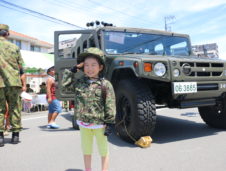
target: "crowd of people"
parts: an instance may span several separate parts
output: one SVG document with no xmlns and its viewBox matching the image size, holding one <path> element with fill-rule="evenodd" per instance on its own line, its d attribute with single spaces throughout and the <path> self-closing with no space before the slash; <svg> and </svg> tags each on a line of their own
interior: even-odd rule
<svg viewBox="0 0 226 171">
<path fill-rule="evenodd" d="M 105 63 L 104 52 L 97 48 L 88 48 L 78 56 L 78 60 L 80 63 L 70 69 L 66 69 L 63 73 L 63 78 L 61 83 L 63 88 L 72 88 L 75 94 L 74 105 L 74 116 L 76 119 L 80 130 L 81 140 L 81 146 L 83 154 L 85 169 L 85 171 L 91 171 L 92 166 L 91 163 L 94 136 L 96 137 L 99 153 L 101 157 L 101 161 L 102 171 L 107 171 L 109 166 L 109 159 L 108 136 L 111 131 L 112 124 L 114 124 L 116 111 L 114 90 L 110 82 L 104 79 Z M 15 144 L 19 143 L 19 133 L 22 129 L 21 120 L 21 99 L 20 95 L 23 90 L 29 93 L 35 92 L 31 89 L 29 84 L 26 84 L 24 71 L 23 70 L 23 60 L 20 53 L 20 49 L 15 45 L 6 40 L 9 35 L 9 29 L 8 25 L 0 24 L 0 147 L 4 147 L 4 136 L 9 134 L 8 131 L 12 131 L 12 137 L 11 142 Z M 46 98 L 48 103 L 48 118 L 47 129 L 58 129 L 59 127 L 55 121 L 57 117 L 62 110 L 60 102 L 56 97 L 55 74 L 55 69 L 54 66 L 47 70 L 48 78 L 46 82 L 40 85 L 40 94 L 47 94 Z M 75 74 L 79 71 L 83 71 L 84 75 L 83 77 L 77 80 L 73 79 Z M 65 103 L 65 107 L 69 103 Z M 4 133 L 5 129 L 7 132 Z"/>
<path fill-rule="evenodd" d="M 47 83 L 43 82 L 39 85 L 40 90 L 39 91 L 37 94 L 46 94 L 47 93 L 46 88 L 46 84 Z M 30 84 L 26 84 L 26 92 L 29 93 L 34 93 L 35 91 L 31 88 Z"/>
</svg>

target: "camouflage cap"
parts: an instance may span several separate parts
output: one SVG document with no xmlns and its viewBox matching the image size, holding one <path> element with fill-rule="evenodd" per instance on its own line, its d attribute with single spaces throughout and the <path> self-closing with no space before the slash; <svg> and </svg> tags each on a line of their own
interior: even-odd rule
<svg viewBox="0 0 226 171">
<path fill-rule="evenodd" d="M 0 30 L 4 30 L 9 31 L 9 26 L 5 24 L 0 24 Z"/>
<path fill-rule="evenodd" d="M 78 55 L 79 61 L 84 61 L 85 58 L 89 56 L 94 56 L 98 57 L 103 64 L 104 64 L 105 59 L 104 54 L 104 52 L 98 48 L 92 47 L 91 48 L 85 49 L 84 52 Z"/>
</svg>

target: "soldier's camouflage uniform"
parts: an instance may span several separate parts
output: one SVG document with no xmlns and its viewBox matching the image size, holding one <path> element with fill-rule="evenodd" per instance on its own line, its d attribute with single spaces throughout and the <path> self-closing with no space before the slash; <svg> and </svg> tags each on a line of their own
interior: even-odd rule
<svg viewBox="0 0 226 171">
<path fill-rule="evenodd" d="M 20 52 L 19 48 L 15 45 L 9 42 L 3 37 L 0 36 L 0 132 L 4 132 L 4 115 L 6 111 L 6 100 L 9 106 L 10 122 L 12 127 L 12 131 L 14 132 L 18 132 L 22 129 L 21 124 L 21 112 L 22 108 L 20 94 L 22 85 L 20 77 L 20 72 L 19 65 L 23 65 L 23 61 Z"/>
<path fill-rule="evenodd" d="M 87 123 L 103 124 L 108 123 L 113 124 L 115 121 L 116 107 L 115 100 L 115 96 L 113 88 L 111 84 L 108 80 L 102 79 L 100 79 L 96 81 L 91 82 L 88 77 L 85 76 L 80 79 L 76 81 L 74 81 L 74 73 L 73 73 L 69 70 L 65 69 L 64 74 L 63 72 L 62 87 L 72 89 L 75 94 L 75 110 L 74 108 L 76 119 Z M 101 84 L 105 87 L 106 91 L 106 96 L 104 96 L 102 91 Z"/>
</svg>

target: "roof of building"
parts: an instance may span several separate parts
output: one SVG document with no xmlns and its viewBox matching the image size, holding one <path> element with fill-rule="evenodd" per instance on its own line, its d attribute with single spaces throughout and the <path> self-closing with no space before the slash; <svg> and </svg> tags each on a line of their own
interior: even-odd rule
<svg viewBox="0 0 226 171">
<path fill-rule="evenodd" d="M 14 38 L 20 40 L 28 41 L 35 45 L 37 45 L 50 48 L 53 47 L 53 44 L 40 40 L 39 40 L 36 38 L 20 33 L 16 32 L 12 30 L 8 31 L 10 32 L 10 34 L 9 38 Z"/>
</svg>

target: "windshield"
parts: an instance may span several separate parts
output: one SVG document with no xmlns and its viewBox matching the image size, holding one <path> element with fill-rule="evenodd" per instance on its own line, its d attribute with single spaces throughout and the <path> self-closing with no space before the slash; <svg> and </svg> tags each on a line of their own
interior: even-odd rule
<svg viewBox="0 0 226 171">
<path fill-rule="evenodd" d="M 183 37 L 169 36 L 165 35 L 151 34 L 143 33 L 121 32 L 115 32 L 104 31 L 104 48 L 106 53 L 109 54 L 144 54 L 159 55 L 180 56 L 187 56 L 190 54 L 190 50 L 189 41 L 187 38 Z"/>
</svg>

